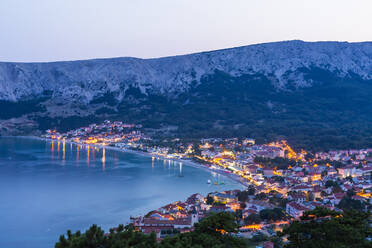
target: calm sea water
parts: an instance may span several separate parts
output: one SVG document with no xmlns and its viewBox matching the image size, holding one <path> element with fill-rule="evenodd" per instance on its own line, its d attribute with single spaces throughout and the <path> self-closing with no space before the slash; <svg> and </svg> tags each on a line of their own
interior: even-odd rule
<svg viewBox="0 0 372 248">
<path fill-rule="evenodd" d="M 204 194 L 214 191 L 241 188 L 239 184 L 227 178 L 205 170 L 199 169 L 177 162 L 154 159 L 150 157 L 134 154 L 93 148 L 89 148 L 55 142 L 48 142 L 25 138 L 0 138 L 0 247 L 5 248 L 21 247 L 40 248 L 53 247 L 60 234 L 65 233 L 68 228 L 73 231 L 86 229 L 93 223 L 98 224 L 106 230 L 119 224 L 128 222 L 130 216 L 141 214 L 176 200 L 184 200 L 190 195 L 197 192 Z M 225 185 L 214 186 L 206 183 L 208 179 L 224 181 Z"/>
</svg>

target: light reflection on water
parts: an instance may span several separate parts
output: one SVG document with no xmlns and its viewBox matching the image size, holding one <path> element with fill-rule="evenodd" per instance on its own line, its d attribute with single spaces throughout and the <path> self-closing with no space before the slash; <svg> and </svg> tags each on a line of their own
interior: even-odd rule
<svg viewBox="0 0 372 248">
<path fill-rule="evenodd" d="M 204 194 L 213 191 L 240 188 L 238 184 L 228 179 L 224 179 L 226 184 L 215 186 L 206 183 L 209 178 L 213 181 L 217 179 L 217 175 L 207 171 L 188 166 L 177 161 L 165 160 L 128 153 L 118 152 L 103 148 L 81 146 L 72 144 L 68 145 L 64 141 L 56 142 L 48 142 L 29 139 L 15 138 L 0 138 L 0 221 L 0 248 L 24 247 L 37 248 L 53 247 L 60 234 L 69 229 L 73 231 L 87 229 L 93 222 L 107 229 L 122 223 L 126 223 L 130 216 L 142 214 L 176 200 L 184 200 L 190 195 L 197 192 Z"/>
</svg>

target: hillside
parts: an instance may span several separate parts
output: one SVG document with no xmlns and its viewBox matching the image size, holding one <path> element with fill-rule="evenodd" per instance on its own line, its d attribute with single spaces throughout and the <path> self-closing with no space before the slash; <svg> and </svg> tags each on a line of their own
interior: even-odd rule
<svg viewBox="0 0 372 248">
<path fill-rule="evenodd" d="M 298 148 L 325 149 L 349 147 L 372 146 L 372 42 L 357 43 L 285 41 L 247 46 L 187 55 L 154 59 L 122 58 L 64 62 L 40 63 L 0 63 L 0 126 L 2 134 L 26 134 L 52 127 L 59 129 L 66 129 L 109 118 L 139 122 L 150 128 L 167 130 L 163 135 L 178 135 L 190 137 L 215 136 L 247 136 L 255 138 L 260 142 L 285 137 Z"/>
</svg>

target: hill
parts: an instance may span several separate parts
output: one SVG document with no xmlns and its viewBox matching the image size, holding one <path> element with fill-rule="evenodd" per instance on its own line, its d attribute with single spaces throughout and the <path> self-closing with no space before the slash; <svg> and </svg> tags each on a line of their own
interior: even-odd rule
<svg viewBox="0 0 372 248">
<path fill-rule="evenodd" d="M 187 55 L 154 59 L 122 58 L 64 62 L 40 63 L 0 63 L 0 124 L 1 134 L 26 134 L 52 127 L 62 130 L 68 129 L 105 119 L 115 119 L 141 123 L 147 128 L 165 130 L 163 135 L 173 135 L 189 137 L 234 136 L 246 136 L 254 138 L 261 142 L 284 138 L 297 147 L 315 150 L 372 146 L 372 42 L 361 43 L 284 41 L 285 42 L 267 43 Z"/>
</svg>

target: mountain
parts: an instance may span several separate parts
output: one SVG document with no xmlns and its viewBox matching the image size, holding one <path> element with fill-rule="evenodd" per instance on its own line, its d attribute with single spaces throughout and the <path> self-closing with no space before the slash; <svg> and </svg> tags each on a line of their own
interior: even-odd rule
<svg viewBox="0 0 372 248">
<path fill-rule="evenodd" d="M 149 128 L 160 130 L 167 135 L 173 134 L 198 137 L 203 136 L 249 136 L 262 141 L 284 137 L 291 140 L 300 147 L 319 147 L 332 148 L 346 145 L 353 146 L 370 145 L 372 132 L 372 42 L 353 43 L 341 42 L 305 42 L 297 40 L 254 45 L 186 55 L 153 59 L 121 58 L 45 63 L 0 63 L 0 106 L 4 111 L 0 112 L 0 127 L 3 134 L 18 132 L 27 133 L 51 127 L 66 129 L 107 118 L 140 122 Z"/>
</svg>

